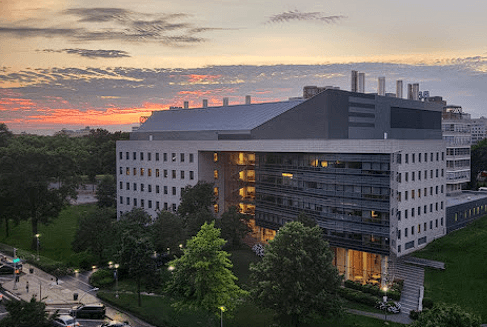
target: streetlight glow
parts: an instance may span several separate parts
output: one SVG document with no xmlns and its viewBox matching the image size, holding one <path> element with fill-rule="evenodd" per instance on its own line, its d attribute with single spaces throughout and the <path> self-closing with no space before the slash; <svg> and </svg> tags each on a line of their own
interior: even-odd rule
<svg viewBox="0 0 487 327">
<path fill-rule="evenodd" d="M 39 234 L 35 234 L 35 236 L 37 240 L 37 256 L 36 260 L 38 261 L 40 260 L 39 249 L 39 240 L 40 234 L 38 233 Z"/>
</svg>

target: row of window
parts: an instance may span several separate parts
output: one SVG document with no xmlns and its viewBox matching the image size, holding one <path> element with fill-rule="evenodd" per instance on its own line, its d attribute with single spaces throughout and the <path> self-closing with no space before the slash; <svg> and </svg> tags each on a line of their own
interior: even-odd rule
<svg viewBox="0 0 487 327">
<path fill-rule="evenodd" d="M 404 218 L 407 219 L 409 218 L 409 212 L 411 216 L 411 217 L 415 217 L 415 213 L 416 214 L 420 217 L 422 211 L 426 215 L 428 211 L 428 205 L 424 205 L 422 210 L 421 206 L 418 206 L 416 211 L 415 209 L 417 208 L 405 209 L 404 212 Z M 434 207 L 435 211 L 438 211 L 440 206 L 440 210 L 444 210 L 444 203 L 442 200 L 440 203 L 436 202 Z M 429 203 L 429 212 L 432 213 L 433 211 L 433 203 Z M 401 219 L 401 212 L 399 209 L 397 212 L 397 217 L 400 222 Z"/>
<path fill-rule="evenodd" d="M 452 156 L 454 155 L 456 156 L 460 155 L 469 156 L 470 154 L 470 147 L 466 147 L 468 148 L 448 148 L 447 150 L 447 154 L 448 156 Z"/>
<path fill-rule="evenodd" d="M 428 229 L 428 223 L 424 222 L 422 225 L 421 223 L 416 226 L 412 226 L 410 227 L 404 228 L 404 237 L 408 238 L 408 233 L 410 230 L 410 235 L 413 236 L 415 235 L 415 230 L 419 235 L 421 232 L 423 226 L 423 230 L 425 233 Z M 401 238 L 401 231 L 399 228 L 397 231 L 397 239 L 400 240 Z M 433 220 L 429 221 L 429 228 L 431 231 L 433 228 Z M 439 220 L 437 218 L 435 221 L 435 228 L 439 228 L 439 223 L 438 225 Z M 440 218 L 440 225 L 443 226 L 444 222 L 444 218 Z"/>
<path fill-rule="evenodd" d="M 423 193 L 424 198 L 428 196 L 428 188 L 426 187 L 423 189 L 420 188 L 416 190 L 412 190 L 408 191 L 408 190 L 404 191 L 404 199 L 405 201 L 409 200 L 409 193 L 410 195 L 411 200 L 416 199 L 416 195 L 420 199 Z M 439 189 L 442 194 L 444 193 L 444 185 L 441 185 L 441 189 L 438 185 L 436 186 L 435 187 L 435 192 L 437 196 L 439 193 Z M 400 202 L 402 201 L 402 192 L 398 192 L 397 200 Z M 433 187 L 432 185 L 429 189 L 430 196 L 433 196 Z"/>
<path fill-rule="evenodd" d="M 415 244 L 414 246 L 415 241 L 413 239 L 412 241 L 405 243 L 405 250 L 407 250 L 415 247 Z M 427 243 L 427 238 L 425 235 L 424 237 L 418 238 L 418 246 L 423 244 Z M 398 245 L 398 253 L 401 253 L 401 245 Z"/>
<path fill-rule="evenodd" d="M 150 152 L 144 153 L 146 152 L 134 152 L 136 151 L 132 152 L 132 160 L 137 160 L 138 157 L 140 161 L 144 161 L 146 157 L 148 162 L 152 160 L 152 153 Z M 177 154 L 175 153 L 170 153 L 170 158 L 172 162 L 176 162 L 177 160 Z M 169 155 L 168 153 L 162 153 L 162 158 L 164 162 L 168 161 Z M 179 154 L 180 162 L 185 162 L 185 157 L 186 157 L 185 153 L 181 153 Z M 194 162 L 194 154 L 190 152 L 189 157 L 189 162 L 192 163 Z M 160 161 L 160 153 L 156 152 L 155 155 L 155 161 Z M 125 152 L 125 160 L 130 160 L 130 154 L 127 150 L 127 152 Z M 119 154 L 119 160 L 123 160 L 124 156 L 122 151 L 120 151 Z"/>
<path fill-rule="evenodd" d="M 163 202 L 163 210 L 171 210 L 174 212 L 178 211 L 177 210 L 177 203 L 172 203 L 170 207 L 168 203 L 169 202 Z M 140 199 L 140 201 L 139 202 L 137 198 L 133 198 L 132 201 L 134 207 L 137 207 L 140 202 L 140 208 L 145 208 L 145 199 Z M 161 205 L 160 201 L 155 201 L 155 206 L 154 210 L 161 210 Z M 148 199 L 147 204 L 147 208 L 152 209 L 153 209 L 153 201 Z M 214 204 L 214 212 L 217 213 L 219 212 L 219 206 L 218 204 Z M 130 197 L 126 197 L 126 205 L 131 205 L 131 199 Z M 124 201 L 122 196 L 120 196 L 120 204 L 123 204 Z M 122 213 L 124 212 L 120 211 L 120 215 L 124 214 Z"/>
<path fill-rule="evenodd" d="M 423 155 L 423 153 L 417 153 L 417 157 L 415 153 L 411 153 L 411 158 L 409 153 L 404 154 L 404 163 L 406 164 L 410 163 L 410 157 L 411 159 L 411 163 L 416 163 L 416 157 L 419 164 L 422 162 L 422 159 L 425 163 L 428 162 L 428 157 L 430 162 L 434 162 L 435 158 L 438 163 L 440 156 L 440 152 L 436 152 L 436 156 L 434 152 L 430 152 L 429 157 L 426 151 Z M 402 164 L 402 154 L 398 153 L 396 157 L 397 158 L 397 162 L 398 164 Z M 441 161 L 445 161 L 445 152 L 441 152 Z"/>
<path fill-rule="evenodd" d="M 139 191 L 143 192 L 147 191 L 148 193 L 152 193 L 153 189 L 153 185 L 152 184 L 148 184 L 140 183 L 140 187 L 138 188 L 139 183 L 133 183 L 132 186 L 132 190 L 135 191 L 141 190 Z M 154 192 L 157 194 L 161 193 L 161 189 L 160 185 L 155 185 Z M 131 183 L 127 182 L 125 184 L 125 190 L 131 190 Z M 162 189 L 163 194 L 168 194 L 168 186 L 163 186 Z M 123 182 L 119 182 L 119 186 L 120 190 L 123 190 L 124 183 Z M 176 191 L 177 189 L 176 187 L 172 187 L 172 195 L 176 195 Z"/>
<path fill-rule="evenodd" d="M 132 170 L 132 175 L 136 177 L 138 173 L 141 177 L 146 175 L 151 178 L 154 172 L 155 177 L 161 177 L 161 171 L 160 169 L 156 169 L 154 170 L 150 168 L 139 168 L 141 169 L 136 168 L 132 168 L 126 167 L 125 170 L 125 175 L 130 176 Z M 170 172 L 166 169 L 162 169 L 162 177 L 164 178 L 168 178 Z M 179 172 L 180 179 L 185 179 L 186 175 L 184 169 Z M 176 179 L 178 174 L 177 175 L 177 170 L 171 170 L 171 173 L 172 179 Z M 194 179 L 194 171 L 189 171 L 189 179 L 192 180 Z M 119 167 L 119 174 L 122 175 L 123 173 L 123 167 Z"/>
<path fill-rule="evenodd" d="M 420 170 L 416 171 L 408 172 L 404 172 L 404 180 L 405 182 L 409 182 L 409 177 L 411 177 L 411 181 L 415 181 L 417 176 L 417 178 L 419 182 L 422 178 L 423 175 L 424 180 L 428 180 L 428 170 L 424 170 L 424 172 Z M 438 169 L 437 168 L 435 172 L 432 168 L 429 172 L 430 179 L 433 179 L 434 177 L 439 178 L 440 174 L 440 170 Z M 402 184 L 402 173 L 397 173 L 397 181 Z M 441 169 L 441 177 L 444 177 L 444 169 Z"/>
</svg>

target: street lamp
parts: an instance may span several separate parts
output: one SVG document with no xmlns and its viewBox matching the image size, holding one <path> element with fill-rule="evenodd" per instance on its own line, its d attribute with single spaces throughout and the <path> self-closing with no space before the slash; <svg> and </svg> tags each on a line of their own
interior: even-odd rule
<svg viewBox="0 0 487 327">
<path fill-rule="evenodd" d="M 224 306 L 220 306 L 219 308 L 221 311 L 221 327 L 223 327 L 223 312 L 227 310 L 226 309 Z"/>
<path fill-rule="evenodd" d="M 90 292 L 97 291 L 100 289 L 96 287 L 94 288 L 87 291 L 86 290 L 84 295 L 83 293 L 83 295 L 80 299 L 79 297 L 78 304 L 82 303 L 80 302 L 83 297 Z"/>
<path fill-rule="evenodd" d="M 35 236 L 37 240 L 37 259 L 35 260 L 39 261 L 40 260 L 39 251 L 39 247 L 40 243 L 39 240 L 40 234 L 35 234 Z"/>
<path fill-rule="evenodd" d="M 116 286 L 116 296 L 117 300 L 119 298 L 118 283 L 118 270 L 119 264 L 114 264 L 115 270 Z"/>
<path fill-rule="evenodd" d="M 384 317 L 387 322 L 387 293 L 388 289 L 387 286 L 384 286 L 383 288 L 384 294 L 383 298 L 384 306 Z"/>
</svg>

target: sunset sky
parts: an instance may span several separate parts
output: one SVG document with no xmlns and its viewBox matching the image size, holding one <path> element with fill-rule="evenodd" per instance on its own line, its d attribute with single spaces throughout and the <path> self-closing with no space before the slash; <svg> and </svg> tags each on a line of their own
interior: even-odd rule
<svg viewBox="0 0 487 327">
<path fill-rule="evenodd" d="M 253 102 L 277 101 L 300 95 L 304 85 L 334 85 L 346 90 L 350 90 L 350 73 L 352 69 L 366 73 L 366 92 L 377 92 L 377 77 L 385 75 L 387 92 L 395 92 L 395 80 L 403 78 L 404 84 L 418 82 L 421 90 L 442 96 L 451 104 L 460 105 L 474 117 L 487 116 L 487 21 L 485 17 L 487 5 L 480 1 L 466 0 L 460 2 L 428 0 L 424 1 L 358 0 L 301 1 L 279 0 L 180 0 L 176 1 L 150 0 L 127 1 L 123 0 L 0 0 L 0 122 L 5 122 L 11 131 L 48 134 L 64 129 L 77 129 L 87 126 L 127 131 L 137 125 L 141 116 L 189 101 L 191 106 L 200 107 L 203 99 L 208 99 L 210 105 L 221 105 L 222 97 L 228 97 L 231 104 L 243 103 L 245 95 L 251 95 Z"/>
</svg>

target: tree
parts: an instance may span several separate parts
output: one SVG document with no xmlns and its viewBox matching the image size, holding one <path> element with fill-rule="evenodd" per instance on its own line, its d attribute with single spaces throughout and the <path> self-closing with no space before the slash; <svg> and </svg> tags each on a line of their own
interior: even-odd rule
<svg viewBox="0 0 487 327">
<path fill-rule="evenodd" d="M 193 236 L 197 234 L 201 227 L 205 222 L 208 223 L 215 219 L 212 210 L 215 200 L 215 196 L 213 190 L 213 184 L 205 182 L 199 181 L 195 186 L 188 186 L 183 189 L 181 195 L 181 201 L 178 210 L 178 215 L 183 221 L 186 235 Z"/>
<path fill-rule="evenodd" d="M 481 323 L 480 317 L 474 314 L 468 313 L 457 305 L 450 305 L 443 303 L 436 303 L 431 310 L 424 310 L 419 316 L 418 320 L 414 322 L 411 326 L 416 327 L 434 327 L 438 326 L 445 327 L 479 327 Z"/>
<path fill-rule="evenodd" d="M 6 308 L 9 314 L 4 319 L 0 321 L 0 327 L 47 327 L 52 326 L 52 320 L 57 316 L 57 312 L 50 315 L 46 312 L 46 305 L 42 302 L 37 302 L 34 297 L 28 302 L 23 300 L 19 301 L 10 301 L 6 302 Z"/>
<path fill-rule="evenodd" d="M 163 253 L 167 251 L 171 254 L 180 254 L 180 245 L 184 243 L 186 239 L 183 227 L 183 222 L 178 216 L 168 211 L 161 211 L 152 226 L 152 234 L 155 250 L 159 253 Z"/>
<path fill-rule="evenodd" d="M 113 227 L 116 220 L 116 211 L 112 208 L 98 208 L 93 212 L 88 214 L 80 218 L 78 228 L 72 245 L 74 252 L 79 252 L 87 250 L 92 254 L 97 257 L 99 263 L 106 263 L 108 258 L 108 252 L 114 242 Z"/>
<path fill-rule="evenodd" d="M 252 278 L 254 285 L 252 293 L 257 303 L 266 308 L 273 309 L 282 323 L 297 326 L 305 319 L 312 314 L 316 314 L 324 316 L 330 316 L 340 312 L 341 307 L 337 291 L 341 281 L 338 271 L 332 264 L 333 255 L 324 239 L 318 226 L 312 228 L 303 226 L 301 222 L 291 222 L 284 225 L 279 231 L 274 239 L 269 242 L 265 249 L 265 254 L 261 262 L 251 266 Z"/>
<path fill-rule="evenodd" d="M 237 279 L 230 270 L 233 266 L 229 258 L 229 254 L 221 249 L 225 242 L 220 236 L 220 231 L 214 227 L 214 222 L 209 224 L 205 223 L 201 228 L 197 235 L 187 242 L 186 246 L 183 250 L 184 254 L 180 257 L 170 262 L 169 265 L 174 267 L 173 276 L 172 280 L 168 283 L 167 292 L 177 296 L 176 305 L 180 307 L 201 308 L 213 313 L 219 313 L 221 305 L 230 310 L 235 308 L 237 300 L 247 294 L 234 283 Z"/>
<path fill-rule="evenodd" d="M 315 219 L 310 217 L 303 211 L 298 214 L 296 221 L 300 222 L 306 227 L 313 227 L 317 225 Z"/>
<path fill-rule="evenodd" d="M 113 175 L 105 175 L 102 179 L 98 185 L 96 192 L 97 203 L 98 207 L 113 207 L 115 208 L 117 204 L 116 199 L 116 181 Z"/>
<path fill-rule="evenodd" d="M 156 272 L 151 270 L 153 260 L 151 256 L 154 254 L 154 247 L 152 243 L 151 230 L 150 232 L 152 219 L 142 208 L 135 208 L 128 212 L 124 213 L 117 224 L 117 247 L 116 251 L 121 267 L 127 269 L 130 276 L 134 278 L 137 286 L 138 300 L 138 305 L 141 306 L 141 286 L 143 277 Z"/>
<path fill-rule="evenodd" d="M 472 146 L 471 155 L 471 188 L 476 190 L 477 184 L 478 174 L 483 171 L 487 171 L 487 139 L 484 139 L 479 142 L 476 145 Z"/>
<path fill-rule="evenodd" d="M 0 123 L 0 147 L 4 147 L 7 146 L 10 139 L 13 135 L 14 134 L 10 131 L 9 130 L 6 124 L 2 123 Z"/>
<path fill-rule="evenodd" d="M 234 248 L 239 248 L 243 244 L 242 239 L 252 231 L 248 224 L 250 217 L 247 215 L 241 213 L 239 207 L 235 206 L 231 206 L 227 211 L 223 213 L 221 219 L 217 220 L 218 224 L 221 229 L 221 234 L 224 239 L 228 241 L 227 244 Z"/>
</svg>

